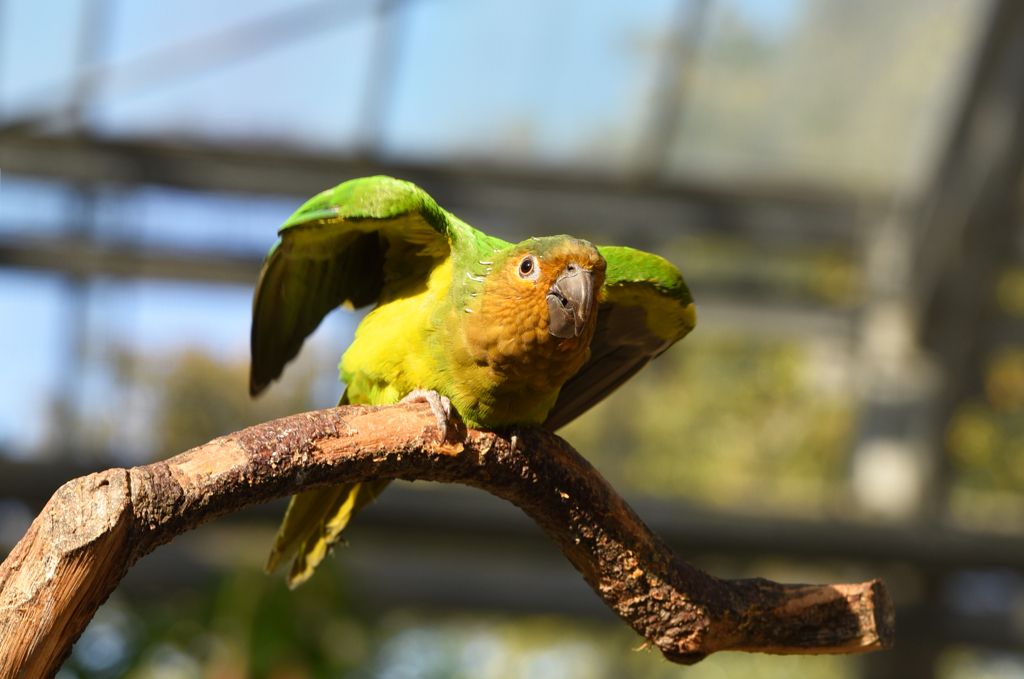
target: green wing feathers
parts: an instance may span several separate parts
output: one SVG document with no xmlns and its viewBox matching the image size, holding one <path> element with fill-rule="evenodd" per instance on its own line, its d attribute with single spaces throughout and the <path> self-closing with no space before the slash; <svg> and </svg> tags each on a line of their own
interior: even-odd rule
<svg viewBox="0 0 1024 679">
<path fill-rule="evenodd" d="M 428 194 L 412 183 L 384 176 L 375 176 L 345 182 L 310 199 L 295 212 L 278 231 L 282 233 L 295 226 L 307 225 L 317 221 L 381 219 L 391 219 L 411 214 L 418 215 L 434 232 L 448 238 L 450 225 L 448 215 Z M 427 233 L 427 240 L 433 239 Z"/>
<path fill-rule="evenodd" d="M 256 395 L 281 374 L 285 364 L 296 356 L 306 337 L 313 332 L 326 314 L 343 303 L 355 308 L 377 302 L 387 287 L 409 276 L 421 275 L 431 258 L 446 256 L 453 244 L 473 230 L 446 214 L 427 194 L 413 184 L 385 177 L 373 177 L 346 182 L 309 200 L 279 229 L 279 238 L 265 260 L 255 291 L 251 340 L 252 360 L 250 379 L 250 394 Z"/>
<path fill-rule="evenodd" d="M 662 257 L 630 248 L 606 246 L 597 248 L 607 262 L 607 273 L 602 292 L 602 306 L 638 307 L 644 311 L 644 329 L 668 343 L 664 348 L 683 338 L 696 326 L 696 311 L 690 291 L 678 269 Z"/>
<path fill-rule="evenodd" d="M 608 265 L 589 361 L 563 385 L 555 404 L 544 423 L 544 427 L 554 431 L 568 423 L 606 397 L 670 346 L 692 330 L 696 322 L 695 306 L 686 283 L 676 267 L 659 256 L 625 247 L 597 247 Z"/>
</svg>

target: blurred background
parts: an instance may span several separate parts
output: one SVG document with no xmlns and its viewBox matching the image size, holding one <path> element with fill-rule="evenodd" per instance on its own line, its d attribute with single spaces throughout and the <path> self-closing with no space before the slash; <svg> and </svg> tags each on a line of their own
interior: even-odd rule
<svg viewBox="0 0 1024 679">
<path fill-rule="evenodd" d="M 1024 4 L 1010 0 L 641 0 L 630 2 L 451 0 L 0 0 L 0 556 L 7 553 L 57 486 L 85 472 L 158 460 L 252 423 L 334 404 L 342 389 L 335 366 L 362 314 L 339 311 L 328 317 L 280 382 L 254 403 L 246 391 L 251 294 L 261 261 L 280 223 L 309 196 L 353 177 L 382 173 L 414 181 L 469 224 L 507 240 L 562 233 L 659 252 L 682 269 L 698 302 L 698 330 L 613 396 L 562 431 L 681 555 L 721 577 L 762 576 L 791 583 L 886 580 L 899 611 L 896 649 L 861 657 L 713 656 L 692 669 L 668 664 L 608 611 L 551 543 L 514 508 L 474 489 L 398 483 L 347 533 L 350 543 L 296 593 L 260 570 L 285 504 L 279 502 L 210 523 L 141 560 L 86 630 L 59 679 L 246 677 L 454 678 L 787 677 L 1024 677 L 1024 240 L 1020 209 L 1024 144 Z"/>
</svg>

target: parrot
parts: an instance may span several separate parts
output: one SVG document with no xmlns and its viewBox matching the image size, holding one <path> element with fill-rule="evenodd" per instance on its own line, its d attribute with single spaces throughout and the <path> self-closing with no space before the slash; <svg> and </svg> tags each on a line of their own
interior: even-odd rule
<svg viewBox="0 0 1024 679">
<path fill-rule="evenodd" d="M 535 238 L 512 244 L 480 232 L 443 209 L 423 190 L 407 181 L 377 176 L 347 181 L 308 200 L 279 229 L 278 238 L 266 256 L 254 292 L 251 338 L 250 393 L 254 398 L 276 379 L 328 312 L 340 306 L 351 309 L 375 305 L 360 324 L 338 367 L 345 388 L 339 404 L 387 405 L 410 400 L 428 402 L 443 434 L 453 412 L 469 427 L 489 430 L 512 426 L 539 426 L 555 431 L 595 405 L 695 327 L 696 314 L 690 291 L 677 268 L 661 257 L 626 247 L 600 246 L 566 235 Z M 266 564 L 268 574 L 282 561 L 294 557 L 286 581 L 292 589 L 308 579 L 341 537 L 350 520 L 380 494 L 391 480 L 375 480 L 301 492 L 292 498 Z"/>
</svg>

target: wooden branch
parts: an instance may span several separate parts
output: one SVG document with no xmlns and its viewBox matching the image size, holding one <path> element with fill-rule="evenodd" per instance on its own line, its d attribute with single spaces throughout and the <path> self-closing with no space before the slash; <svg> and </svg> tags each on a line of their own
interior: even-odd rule
<svg viewBox="0 0 1024 679">
<path fill-rule="evenodd" d="M 673 662 L 691 664 L 718 650 L 734 650 L 776 653 L 849 653 L 889 648 L 894 638 L 894 609 L 881 580 L 851 585 L 781 585 L 761 579 L 720 580 L 683 561 L 652 533 L 595 469 L 561 439 L 540 429 L 524 429 L 510 440 L 493 433 L 450 427 L 449 439 L 440 446 L 434 418 L 427 406 L 416 404 L 385 407 L 350 406 L 302 414 L 262 424 L 213 441 L 163 462 L 130 469 L 113 469 L 70 481 L 57 491 L 0 568 L 0 678 L 52 677 L 97 609 L 137 559 L 180 534 L 224 514 L 303 490 L 347 481 L 392 478 L 460 483 L 484 489 L 517 505 L 541 526 L 610 608 Z"/>
</svg>

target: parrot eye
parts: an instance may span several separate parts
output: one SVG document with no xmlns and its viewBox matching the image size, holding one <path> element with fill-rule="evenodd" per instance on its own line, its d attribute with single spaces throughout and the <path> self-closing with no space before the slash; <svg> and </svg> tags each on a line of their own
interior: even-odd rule
<svg viewBox="0 0 1024 679">
<path fill-rule="evenodd" d="M 526 279 L 536 277 L 536 265 L 533 256 L 526 256 L 520 263 L 518 269 L 518 273 L 520 277 Z"/>
</svg>

